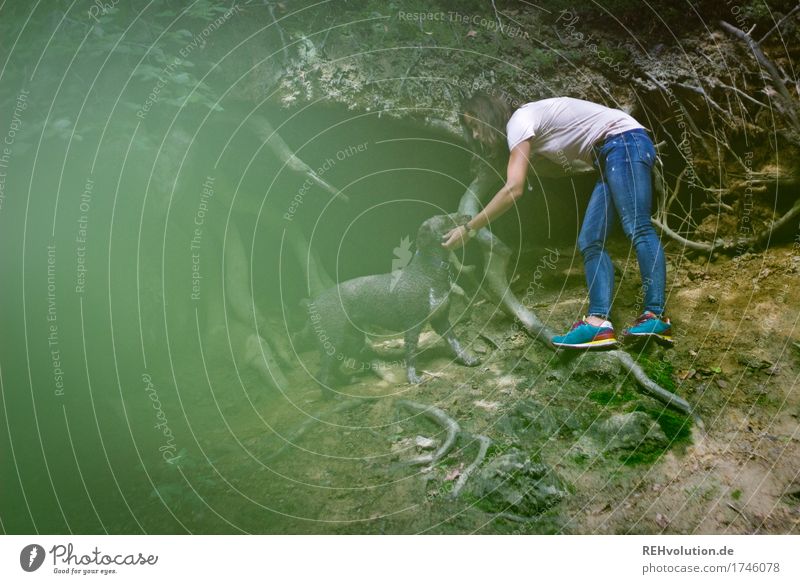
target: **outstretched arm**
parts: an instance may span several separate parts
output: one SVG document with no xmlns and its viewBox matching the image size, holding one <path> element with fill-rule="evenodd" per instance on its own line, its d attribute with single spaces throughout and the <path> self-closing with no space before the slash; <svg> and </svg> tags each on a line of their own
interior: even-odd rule
<svg viewBox="0 0 800 584">
<path fill-rule="evenodd" d="M 524 141 L 511 150 L 507 171 L 507 179 L 504 185 L 481 211 L 464 226 L 457 227 L 449 232 L 443 239 L 443 246 L 450 250 L 459 249 L 468 239 L 467 231 L 481 229 L 503 214 L 515 204 L 516 200 L 523 195 L 528 168 L 530 152 L 530 141 Z"/>
</svg>

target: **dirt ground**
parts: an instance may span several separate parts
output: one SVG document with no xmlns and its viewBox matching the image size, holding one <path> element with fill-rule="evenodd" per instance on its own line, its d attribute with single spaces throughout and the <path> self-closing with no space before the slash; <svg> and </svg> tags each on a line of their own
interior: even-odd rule
<svg viewBox="0 0 800 584">
<path fill-rule="evenodd" d="M 680 533 L 800 533 L 800 450 L 798 377 L 800 356 L 797 344 L 800 297 L 798 273 L 800 257 L 796 246 L 771 249 L 763 253 L 711 261 L 692 261 L 676 256 L 671 257 L 670 313 L 679 335 L 673 359 L 677 374 L 678 392 L 694 403 L 705 423 L 705 431 L 693 430 L 693 442 L 681 455 L 670 451 L 619 498 L 610 497 L 580 510 L 579 531 L 587 533 L 651 532 Z"/>
<path fill-rule="evenodd" d="M 319 362 L 315 349 L 298 346 L 285 389 L 268 389 L 256 373 L 208 362 L 216 392 L 184 395 L 202 451 L 181 452 L 179 464 L 154 475 L 155 490 L 141 493 L 141 516 L 154 519 L 147 531 L 210 533 L 445 533 L 695 534 L 800 533 L 800 414 L 798 326 L 800 252 L 790 244 L 735 258 L 688 258 L 668 244 L 668 314 L 674 323 L 676 347 L 636 346 L 628 349 L 650 376 L 694 405 L 703 427 L 645 395 L 606 353 L 554 354 L 520 330 L 492 302 L 479 295 L 471 278 L 460 279 L 467 294 L 450 309 L 457 334 L 482 360 L 471 369 L 451 362 L 442 340 L 429 329 L 422 334 L 418 370 L 425 372 L 425 382 L 415 387 L 404 382 L 401 339 L 373 337 L 373 344 L 386 369 L 356 374 L 337 399 L 324 401 L 312 376 Z M 553 330 L 564 330 L 585 311 L 585 287 L 580 261 L 571 247 L 525 251 L 512 278 L 515 292 Z M 612 318 L 619 329 L 640 312 L 636 262 L 624 240 L 611 244 L 619 283 Z M 434 465 L 411 464 L 413 458 L 431 453 L 446 438 L 442 427 L 397 406 L 404 399 L 442 408 L 462 429 L 453 449 Z M 538 478 L 505 476 L 495 482 L 483 472 L 499 459 L 516 453 L 535 464 L 550 481 L 543 488 Z M 600 432 L 612 419 L 648 419 L 659 440 L 637 435 L 632 442 L 619 443 L 617 433 Z M 477 434 L 492 440 L 487 453 L 457 498 L 450 495 L 478 454 Z M 164 503 L 180 524 L 164 514 Z M 186 497 L 187 484 L 197 496 Z M 198 368 L 198 385 L 205 374 Z"/>
<path fill-rule="evenodd" d="M 566 502 L 572 531 L 580 533 L 800 533 L 800 394 L 798 390 L 800 351 L 797 345 L 800 296 L 798 273 L 800 258 L 797 248 L 783 247 L 734 258 L 688 260 L 668 247 L 669 267 L 668 313 L 674 324 L 677 345 L 670 352 L 676 391 L 696 406 L 706 429 L 692 428 L 692 443 L 682 452 L 669 451 L 646 471 L 614 480 L 583 474 L 577 494 Z M 622 286 L 620 298 L 635 298 L 637 278 L 629 277 Z M 636 266 L 635 261 L 616 264 L 623 271 Z M 580 302 L 580 291 L 572 290 L 574 301 Z"/>
<path fill-rule="evenodd" d="M 405 384 L 401 367 L 356 375 L 337 400 L 323 401 L 310 377 L 318 360 L 313 350 L 297 351 L 299 365 L 291 375 L 291 392 L 256 398 L 257 419 L 232 407 L 227 416 L 255 463 L 242 464 L 241 449 L 221 450 L 217 468 L 253 500 L 258 509 L 237 513 L 231 522 L 244 531 L 294 533 L 660 533 L 689 534 L 800 533 L 800 414 L 798 324 L 800 253 L 790 244 L 737 258 L 689 259 L 668 245 L 668 313 L 675 325 L 676 347 L 635 347 L 629 350 L 658 381 L 689 401 L 702 419 L 703 428 L 641 393 L 633 382 L 601 356 L 581 354 L 568 360 L 555 355 L 517 329 L 512 321 L 488 301 L 477 296 L 458 301 L 450 314 L 458 333 L 483 360 L 476 369 L 451 363 L 439 338 L 430 330 L 423 334 L 419 367 L 428 377 L 420 387 Z M 522 520 L 513 520 L 467 489 L 455 500 L 448 495 L 477 452 L 476 434 L 488 436 L 493 442 L 480 468 L 508 452 L 520 451 L 550 469 L 563 487 L 557 500 Z M 579 260 L 571 249 L 529 251 L 520 260 L 521 270 L 512 287 L 555 330 L 563 329 L 583 313 L 585 294 Z M 643 445 L 613 451 L 597 439 L 596 429 L 611 416 L 643 410 L 665 431 L 668 441 L 654 449 Z M 430 469 L 408 462 L 425 451 L 418 437 L 439 445 L 445 435 L 440 427 L 396 407 L 401 398 L 438 406 L 465 430 L 454 450 Z M 624 242 L 616 242 L 612 252 L 621 282 L 612 316 L 619 329 L 638 314 L 636 262 Z M 382 360 L 402 359 L 399 339 L 374 342 Z M 207 432 L 209 445 L 222 446 L 227 438 Z M 536 265 L 549 253 L 551 260 L 537 275 Z M 374 398 L 355 403 L 353 396 Z M 466 484 L 481 481 L 475 473 Z"/>
</svg>

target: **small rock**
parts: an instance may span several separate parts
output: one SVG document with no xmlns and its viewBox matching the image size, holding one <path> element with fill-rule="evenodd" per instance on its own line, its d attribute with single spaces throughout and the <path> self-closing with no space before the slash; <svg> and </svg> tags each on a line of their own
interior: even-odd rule
<svg viewBox="0 0 800 584">
<path fill-rule="evenodd" d="M 564 376 L 562 372 L 556 369 L 548 369 L 545 374 L 545 379 L 548 381 L 557 381 L 559 382 L 564 380 Z"/>
<path fill-rule="evenodd" d="M 505 454 L 497 457 L 485 464 L 476 477 L 468 483 L 471 493 L 478 501 L 479 506 L 490 512 L 509 512 L 528 517 L 537 515 L 559 503 L 568 493 L 562 482 L 550 467 L 542 463 L 537 463 L 531 460 L 528 454 L 518 450 L 512 450 Z"/>
<path fill-rule="evenodd" d="M 657 513 L 655 517 L 655 522 L 663 529 L 665 529 L 669 526 L 670 522 L 668 518 L 662 514 L 661 513 Z"/>
<path fill-rule="evenodd" d="M 618 359 L 613 355 L 608 353 L 598 352 L 593 353 L 589 352 L 575 359 L 571 375 L 576 378 L 594 377 L 612 379 L 618 377 L 621 372 L 621 365 Z"/>
<path fill-rule="evenodd" d="M 436 441 L 430 438 L 419 435 L 415 439 L 415 445 L 420 448 L 424 450 L 429 450 L 434 449 L 436 445 Z"/>
<path fill-rule="evenodd" d="M 500 404 L 499 402 L 490 402 L 482 400 L 478 400 L 472 403 L 477 407 L 489 411 L 495 411 L 499 408 Z"/>
<path fill-rule="evenodd" d="M 707 302 L 714 304 L 718 301 L 716 297 L 712 295 L 708 295 L 707 298 Z"/>
<path fill-rule="evenodd" d="M 716 384 L 722 389 L 726 389 L 727 388 L 729 384 L 725 380 L 718 378 L 716 379 L 715 380 Z"/>
<path fill-rule="evenodd" d="M 645 413 L 640 411 L 635 411 L 624 414 L 615 414 L 599 424 L 596 430 L 596 437 L 604 446 L 604 452 L 610 453 L 622 450 L 634 450 L 649 447 L 663 448 L 667 446 L 668 439 L 659 425 Z"/>
<path fill-rule="evenodd" d="M 741 353 L 737 357 L 738 362 L 747 368 L 755 370 L 766 369 L 774 365 L 769 361 L 750 354 Z"/>
</svg>

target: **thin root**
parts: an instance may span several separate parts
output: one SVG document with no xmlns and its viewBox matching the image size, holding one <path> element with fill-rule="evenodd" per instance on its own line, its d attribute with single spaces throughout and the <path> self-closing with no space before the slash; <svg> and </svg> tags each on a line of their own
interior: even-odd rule
<svg viewBox="0 0 800 584">
<path fill-rule="evenodd" d="M 692 406 L 684 399 L 665 389 L 648 377 L 641 367 L 637 364 L 629 354 L 620 350 L 608 351 L 615 356 L 626 370 L 631 373 L 639 385 L 649 394 L 670 406 L 682 412 L 687 415 L 692 416 L 698 427 L 703 428 L 703 422 L 694 412 Z"/>
<path fill-rule="evenodd" d="M 455 443 L 457 437 L 461 430 L 459 424 L 442 410 L 433 406 L 408 400 L 401 400 L 398 405 L 412 411 L 423 415 L 441 426 L 446 430 L 447 434 L 446 438 L 438 450 L 432 454 L 421 455 L 411 460 L 410 464 L 424 464 L 433 465 L 446 455 L 452 448 Z"/>
<path fill-rule="evenodd" d="M 480 442 L 480 446 L 479 451 L 473 462 L 467 467 L 459 477 L 451 493 L 451 498 L 456 498 L 462 490 L 470 476 L 482 463 L 486 456 L 488 449 L 491 444 L 491 440 L 487 437 L 483 435 L 477 435 L 473 437 Z"/>
<path fill-rule="evenodd" d="M 287 451 L 290 446 L 295 446 L 297 441 L 316 423 L 320 422 L 320 418 L 323 412 L 319 412 L 318 414 L 311 416 L 306 420 L 288 437 L 284 439 L 284 445 L 274 453 L 265 458 L 265 462 L 271 461 L 279 457 Z M 336 414 L 351 410 L 363 404 L 363 399 L 352 399 L 343 402 L 334 408 L 330 413 Z"/>
<path fill-rule="evenodd" d="M 501 518 L 520 523 L 529 523 L 535 521 L 536 517 L 523 516 L 508 512 L 496 513 L 494 517 Z"/>
</svg>

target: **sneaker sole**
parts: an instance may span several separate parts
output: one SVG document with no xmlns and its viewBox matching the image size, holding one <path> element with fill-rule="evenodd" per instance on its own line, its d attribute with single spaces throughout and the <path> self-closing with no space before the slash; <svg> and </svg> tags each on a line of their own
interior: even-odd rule
<svg viewBox="0 0 800 584">
<path fill-rule="evenodd" d="M 628 333 L 622 338 L 637 340 L 650 337 L 654 338 L 658 341 L 667 345 L 675 345 L 671 335 L 665 335 L 654 333 Z"/>
<path fill-rule="evenodd" d="M 601 340 L 591 341 L 584 343 L 575 344 L 571 343 L 567 343 L 551 342 L 555 347 L 582 349 L 583 348 L 597 348 L 618 345 L 618 341 L 615 339 L 603 339 Z"/>
</svg>

